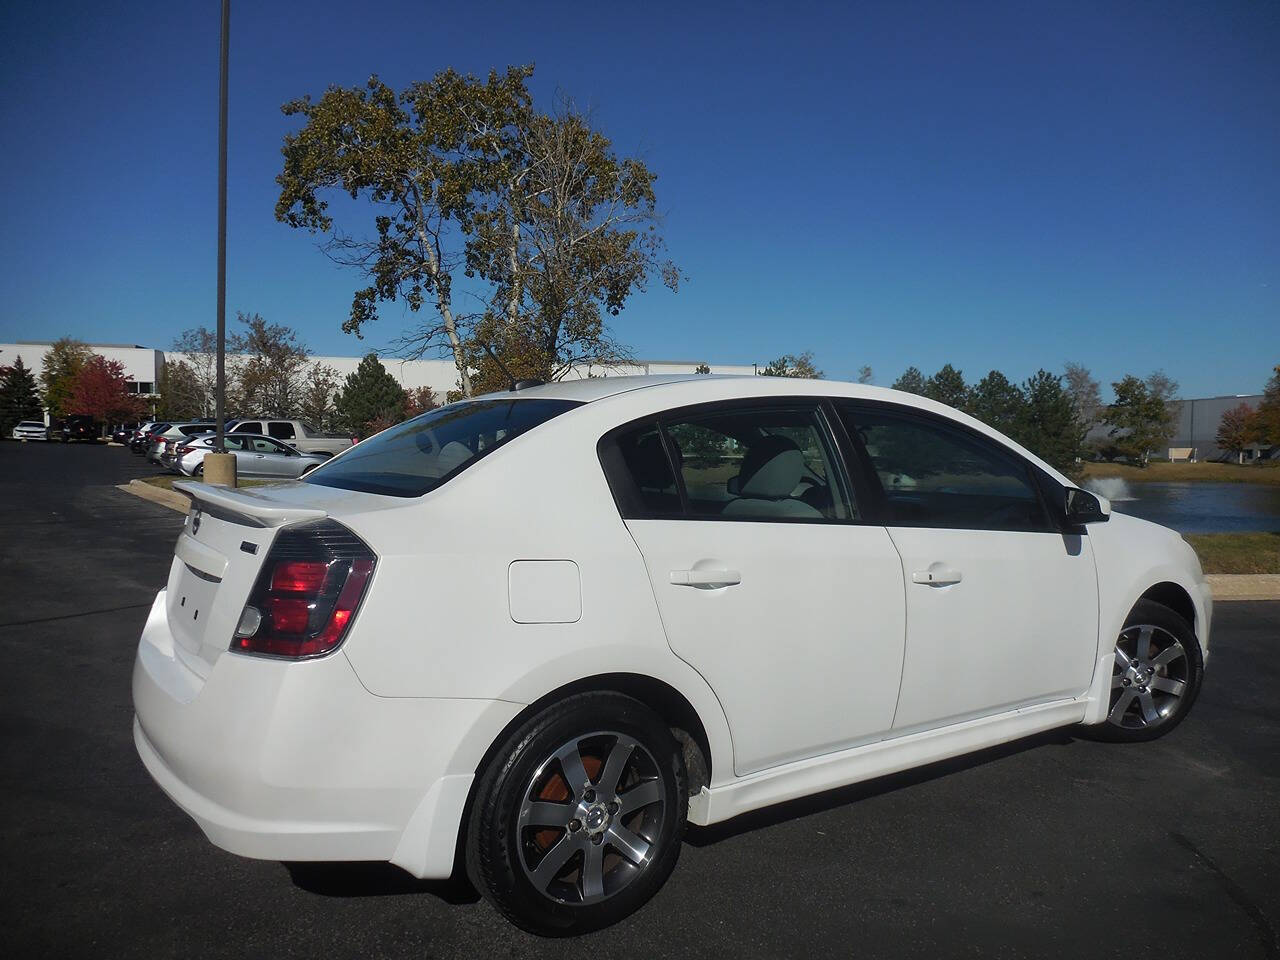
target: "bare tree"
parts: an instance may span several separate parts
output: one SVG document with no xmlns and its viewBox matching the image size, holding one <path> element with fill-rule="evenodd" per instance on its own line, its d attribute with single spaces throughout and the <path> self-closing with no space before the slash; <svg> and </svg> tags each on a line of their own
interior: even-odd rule
<svg viewBox="0 0 1280 960">
<path fill-rule="evenodd" d="M 1087 428 L 1100 421 L 1103 411 L 1098 381 L 1092 377 L 1090 371 L 1081 364 L 1074 362 L 1067 362 L 1064 368 L 1065 389 L 1073 402 L 1079 422 Z"/>
</svg>

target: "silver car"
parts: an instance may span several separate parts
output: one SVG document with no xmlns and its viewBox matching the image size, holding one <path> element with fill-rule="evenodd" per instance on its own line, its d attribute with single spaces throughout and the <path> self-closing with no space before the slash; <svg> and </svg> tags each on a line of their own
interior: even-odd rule
<svg viewBox="0 0 1280 960">
<path fill-rule="evenodd" d="M 237 476 L 279 479 L 296 479 L 308 473 L 317 466 L 332 458 L 324 455 L 302 453 L 282 442 L 266 436 L 226 434 L 224 438 L 226 452 L 235 454 Z M 178 472 L 187 476 L 200 477 L 203 473 L 203 458 L 213 450 L 215 435 L 211 433 L 187 437 L 174 453 L 173 462 Z"/>
</svg>

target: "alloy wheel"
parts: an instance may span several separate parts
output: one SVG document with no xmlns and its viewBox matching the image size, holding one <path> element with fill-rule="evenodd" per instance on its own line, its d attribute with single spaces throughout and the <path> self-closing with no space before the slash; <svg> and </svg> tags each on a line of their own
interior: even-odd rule
<svg viewBox="0 0 1280 960">
<path fill-rule="evenodd" d="M 1177 712 L 1180 704 L 1189 687 L 1190 667 L 1187 652 L 1181 641 L 1163 627 L 1150 624 L 1132 624 L 1121 631 L 1116 644 L 1108 724 L 1130 730 L 1152 729 L 1167 723 Z"/>
<path fill-rule="evenodd" d="M 526 787 L 517 816 L 517 847 L 525 875 L 539 893 L 562 903 L 589 904 L 611 898 L 642 874 L 655 859 L 656 843 L 668 813 L 661 769 L 645 745 L 622 733 L 602 731 L 573 739 L 559 747 L 541 763 Z"/>
</svg>

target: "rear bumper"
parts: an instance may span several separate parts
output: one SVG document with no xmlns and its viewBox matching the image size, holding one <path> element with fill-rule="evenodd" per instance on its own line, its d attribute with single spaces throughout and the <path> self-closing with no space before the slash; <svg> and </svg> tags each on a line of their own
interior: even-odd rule
<svg viewBox="0 0 1280 960">
<path fill-rule="evenodd" d="M 391 860 L 420 877 L 444 878 L 452 873 L 458 828 L 475 769 L 475 750 L 464 748 L 484 729 L 517 706 L 479 700 L 375 697 L 363 688 L 343 653 L 303 663 L 227 654 L 220 657 L 203 680 L 175 654 L 161 590 L 144 627 L 133 674 L 134 740 L 140 759 L 160 787 L 221 848 L 246 857 L 283 860 Z"/>
</svg>

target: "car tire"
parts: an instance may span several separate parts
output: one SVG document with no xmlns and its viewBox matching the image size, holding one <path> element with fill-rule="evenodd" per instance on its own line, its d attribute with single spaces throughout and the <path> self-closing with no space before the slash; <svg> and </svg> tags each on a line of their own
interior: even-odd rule
<svg viewBox="0 0 1280 960">
<path fill-rule="evenodd" d="M 1140 600 L 1129 614 L 1116 642 L 1116 659 L 1110 693 L 1108 716 L 1102 723 L 1081 728 L 1083 734 L 1093 739 L 1111 742 L 1144 742 L 1156 739 L 1172 731 L 1186 717 L 1199 693 L 1203 677 L 1203 658 L 1200 644 L 1190 624 L 1171 608 L 1149 600 Z"/>
<path fill-rule="evenodd" d="M 193 471 L 192 476 L 196 478 L 203 478 L 203 464 L 199 462 L 196 466 Z"/>
<path fill-rule="evenodd" d="M 473 884 L 513 923 L 532 933 L 555 936 L 578 934 L 615 923 L 645 904 L 667 879 L 677 861 L 687 816 L 687 781 L 681 749 L 665 723 L 641 702 L 615 692 L 577 694 L 545 709 L 519 726 L 497 749 L 477 782 L 467 833 L 466 862 Z"/>
</svg>

